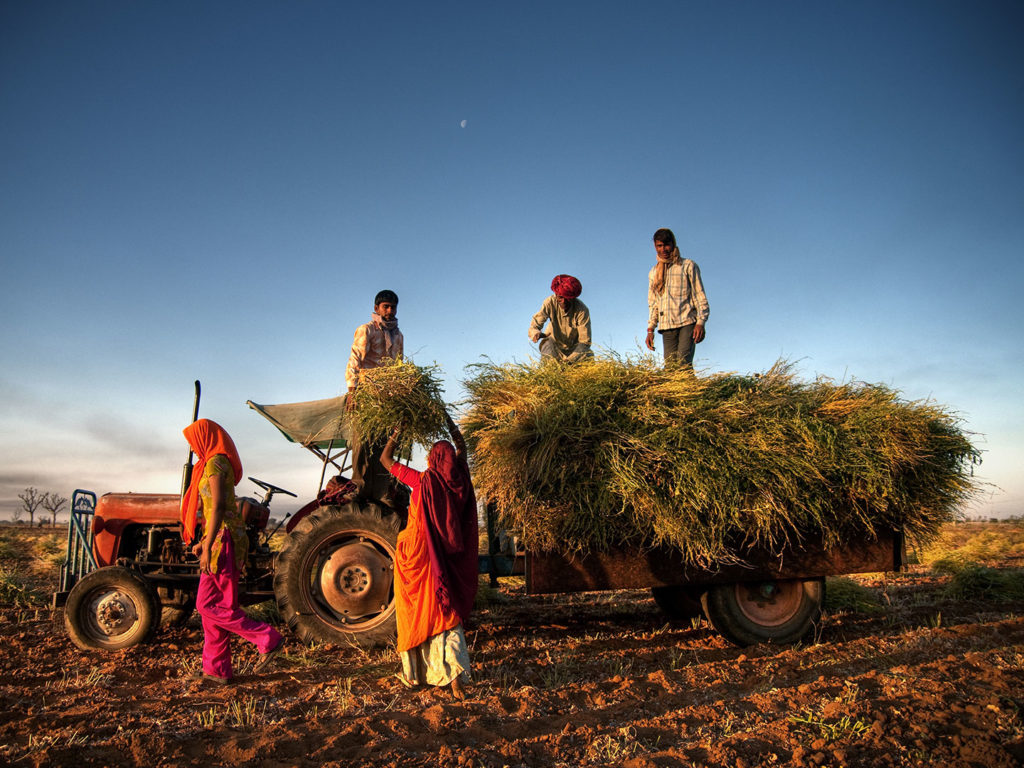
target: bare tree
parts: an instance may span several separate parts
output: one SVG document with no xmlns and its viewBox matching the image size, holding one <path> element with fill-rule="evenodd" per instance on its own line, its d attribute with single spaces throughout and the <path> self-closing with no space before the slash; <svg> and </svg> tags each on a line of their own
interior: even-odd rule
<svg viewBox="0 0 1024 768">
<path fill-rule="evenodd" d="M 24 511 L 22 507 L 15 507 L 12 511 L 12 522 L 19 523 L 22 517 Z"/>
<path fill-rule="evenodd" d="M 56 516 L 67 503 L 68 499 L 56 493 L 44 493 L 42 506 L 51 513 L 52 519 L 52 525 L 56 527 Z"/>
<path fill-rule="evenodd" d="M 30 522 L 30 526 L 34 526 L 34 516 L 35 512 L 44 502 L 47 494 L 40 494 L 35 487 L 27 487 L 23 493 L 17 494 L 22 503 L 22 509 L 29 514 Z"/>
</svg>

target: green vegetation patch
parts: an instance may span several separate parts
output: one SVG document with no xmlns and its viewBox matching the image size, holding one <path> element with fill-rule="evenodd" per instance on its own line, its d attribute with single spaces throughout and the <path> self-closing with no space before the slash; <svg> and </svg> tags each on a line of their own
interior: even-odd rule
<svg viewBox="0 0 1024 768">
<path fill-rule="evenodd" d="M 951 580 L 945 590 L 949 597 L 960 600 L 983 600 L 997 603 L 1024 600 L 1024 570 L 1016 569 L 999 569 L 973 563 L 967 563 L 953 573 Z"/>
<path fill-rule="evenodd" d="M 266 623 L 275 624 L 281 624 L 283 620 L 278 606 L 276 600 L 268 600 L 260 603 L 244 606 L 243 610 L 249 617 Z"/>
<path fill-rule="evenodd" d="M 825 609 L 830 613 L 849 612 L 872 615 L 882 613 L 884 609 L 876 591 L 859 583 L 849 577 L 834 577 L 827 579 L 826 590 Z"/>
<path fill-rule="evenodd" d="M 44 601 L 37 592 L 26 585 L 24 581 L 15 573 L 3 567 L 0 571 L 0 605 L 23 607 L 40 606 Z"/>
<path fill-rule="evenodd" d="M 585 551 L 619 545 L 666 545 L 678 549 L 690 564 L 733 563 L 744 549 L 754 547 L 779 555 L 808 537 L 823 538 L 827 545 L 873 537 L 877 531 L 902 527 L 914 540 L 931 541 L 976 489 L 970 471 L 980 456 L 951 413 L 932 402 L 909 402 L 884 385 L 826 380 L 798 381 L 787 364 L 781 362 L 762 375 L 715 374 L 697 377 L 684 368 L 660 367 L 651 356 L 633 360 L 603 357 L 569 366 L 551 362 L 473 366 L 466 382 L 468 411 L 462 422 L 469 446 L 478 494 L 496 503 L 505 525 L 533 550 Z"/>
</svg>

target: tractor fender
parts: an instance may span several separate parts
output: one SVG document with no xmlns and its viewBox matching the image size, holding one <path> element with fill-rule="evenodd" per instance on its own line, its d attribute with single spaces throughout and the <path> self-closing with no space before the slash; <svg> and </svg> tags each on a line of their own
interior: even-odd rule
<svg viewBox="0 0 1024 768">
<path fill-rule="evenodd" d="M 309 514 L 320 507 L 320 500 L 314 499 L 297 511 L 287 523 L 285 529 L 286 533 L 291 533 L 298 523 Z"/>
</svg>

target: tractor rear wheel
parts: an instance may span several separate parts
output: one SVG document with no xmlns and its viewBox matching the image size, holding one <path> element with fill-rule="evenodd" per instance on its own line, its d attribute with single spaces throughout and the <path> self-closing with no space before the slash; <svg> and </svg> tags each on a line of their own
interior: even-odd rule
<svg viewBox="0 0 1024 768">
<path fill-rule="evenodd" d="M 765 642 L 787 644 L 799 641 L 811 628 L 819 618 L 825 594 L 824 579 L 813 579 L 777 581 L 754 581 L 713 586 L 701 597 L 704 613 L 717 631 L 736 645 L 743 646 Z"/>
<path fill-rule="evenodd" d="M 274 591 L 281 614 L 292 631 L 304 642 L 355 643 L 363 647 L 374 647 L 385 644 L 394 638 L 396 631 L 394 590 L 394 561 L 400 522 L 395 514 L 384 515 L 376 503 L 355 501 L 345 505 L 321 508 L 303 518 L 286 539 L 277 557 L 274 579 Z"/>
<path fill-rule="evenodd" d="M 160 603 L 154 588 L 135 572 L 118 566 L 109 566 L 91 572 L 78 581 L 69 593 L 64 612 L 66 629 L 71 640 L 82 650 L 114 650 L 130 647 L 149 639 L 160 623 Z"/>
</svg>

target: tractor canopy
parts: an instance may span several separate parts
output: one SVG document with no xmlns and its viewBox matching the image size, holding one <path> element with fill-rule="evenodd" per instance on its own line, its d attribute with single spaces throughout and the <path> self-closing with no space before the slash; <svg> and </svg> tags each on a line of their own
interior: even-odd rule
<svg viewBox="0 0 1024 768">
<path fill-rule="evenodd" d="M 307 448 L 323 451 L 337 450 L 350 444 L 352 437 L 351 428 L 345 410 L 345 396 L 327 399 L 303 402 L 271 405 L 262 405 L 249 400 L 247 404 L 266 418 L 291 442 L 300 444 Z"/>
</svg>

